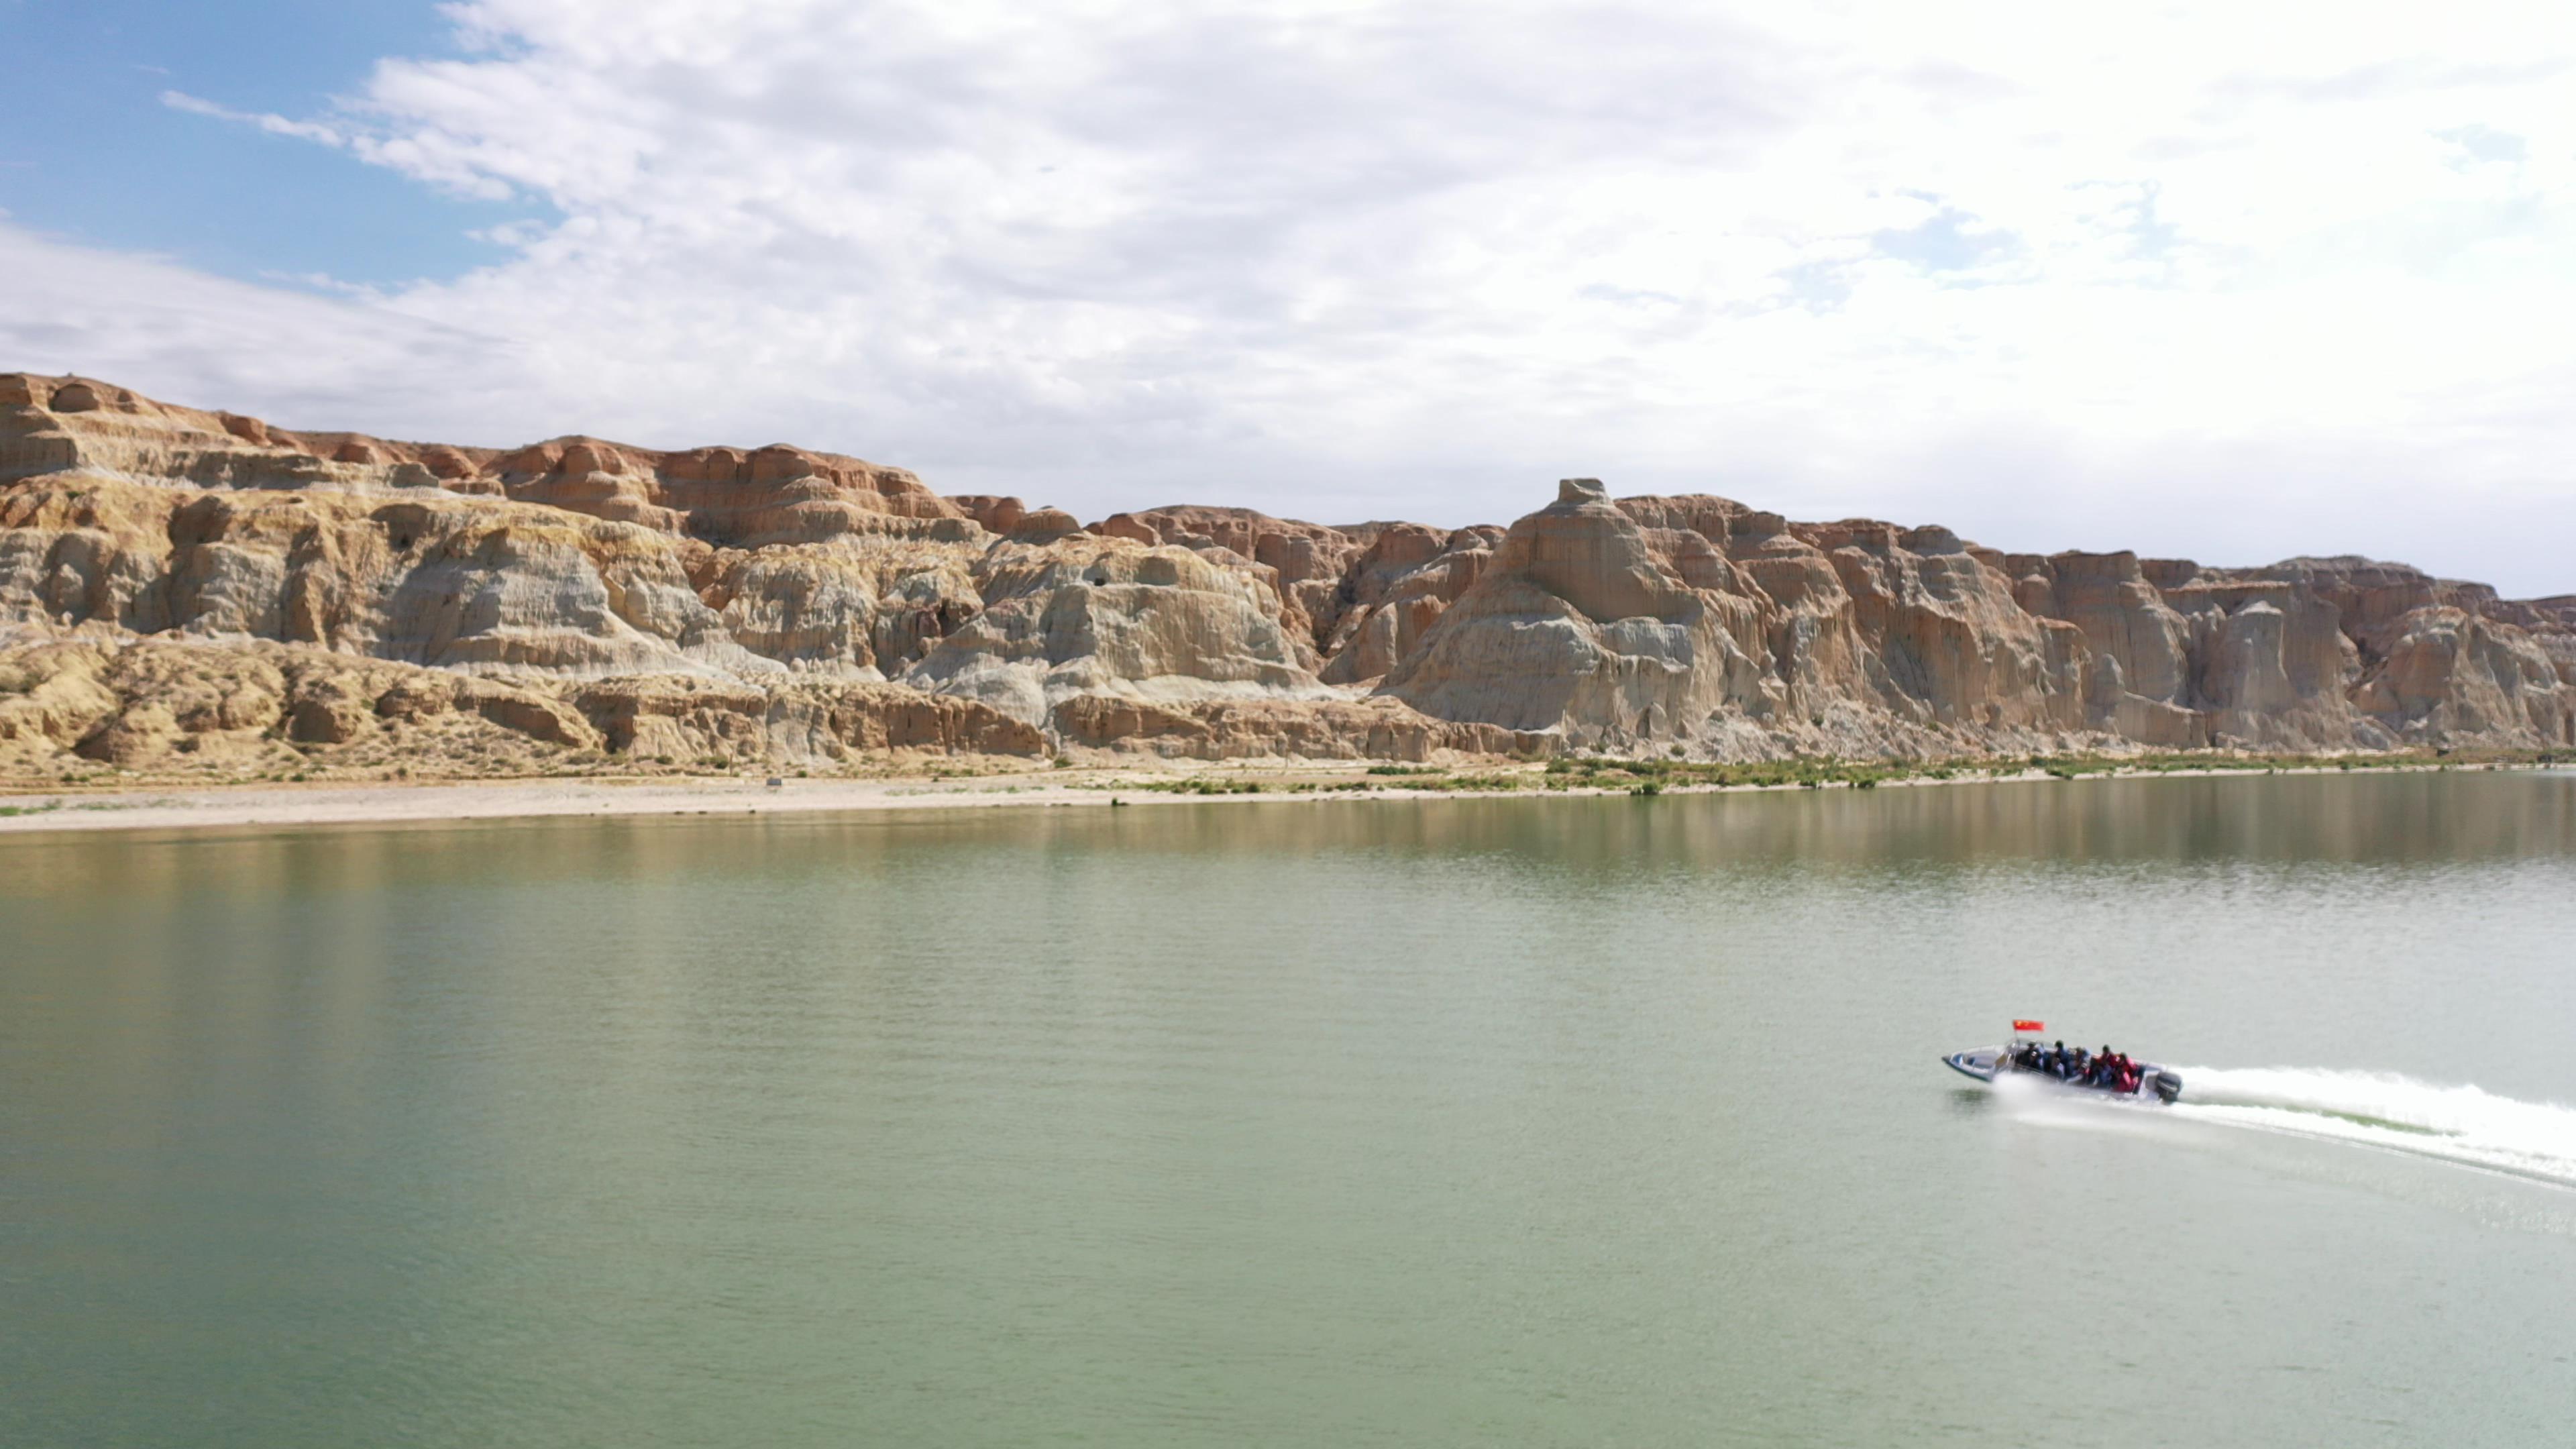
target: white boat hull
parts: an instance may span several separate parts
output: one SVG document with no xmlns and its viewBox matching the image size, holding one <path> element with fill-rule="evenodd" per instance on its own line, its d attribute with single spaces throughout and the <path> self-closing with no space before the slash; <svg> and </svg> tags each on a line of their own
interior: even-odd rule
<svg viewBox="0 0 2576 1449">
<path fill-rule="evenodd" d="M 2027 1078 L 2075 1090 L 2117 1097 L 2153 1098 L 2169 1104 L 2180 1097 L 2184 1081 L 2178 1073 L 2152 1063 L 2137 1063 L 2140 1081 L 2137 1089 L 2126 1093 L 2116 1088 L 2066 1080 L 2048 1073 L 2027 1071 L 2012 1064 L 2010 1049 L 2003 1047 L 1983 1047 L 1952 1053 L 1942 1058 L 1944 1064 L 1966 1076 L 1991 1083 L 2004 1074 Z"/>
</svg>

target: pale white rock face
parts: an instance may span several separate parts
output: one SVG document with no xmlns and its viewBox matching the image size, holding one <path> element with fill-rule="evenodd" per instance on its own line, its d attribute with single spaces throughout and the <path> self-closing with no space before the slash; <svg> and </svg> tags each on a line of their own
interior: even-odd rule
<svg viewBox="0 0 2576 1449">
<path fill-rule="evenodd" d="M 2286 665 L 2287 621 L 2280 607 L 2259 598 L 2241 605 L 2220 620 L 2203 675 L 2202 693 L 2217 709 L 2255 714 L 2284 712 L 2299 702 Z"/>
<path fill-rule="evenodd" d="M 172 609 L 180 627 L 195 634 L 280 637 L 283 627 L 283 603 L 288 576 L 286 558 L 272 551 L 211 541 L 180 551 L 170 578 Z"/>
<path fill-rule="evenodd" d="M 2032 613 L 2077 624 L 2094 652 L 2117 665 L 2120 682 L 2127 691 L 2150 701 L 2172 702 L 2181 697 L 2189 685 L 2188 624 L 2144 578 L 2134 553 L 2095 555 L 2067 554 L 2046 560 L 2046 576 L 2033 576 L 2041 591 Z"/>
<path fill-rule="evenodd" d="M 1569 479 L 1560 484 L 1558 502 L 1516 523 L 1494 550 L 1491 564 L 1427 632 L 1418 650 L 1388 674 L 1383 689 L 1428 714 L 1524 730 L 1555 730 L 1579 744 L 1675 739 L 1698 731 L 1722 704 L 1761 698 L 1756 665 L 1724 627 L 1729 613 L 1689 585 L 1655 553 L 1638 523 L 1609 501 L 1596 481 Z"/>
<path fill-rule="evenodd" d="M 572 436 L 505 451 L 281 429 L 257 419 L 163 404 L 99 380 L 0 373 L 0 631 L 0 653 L 95 637 L 156 644 L 148 668 L 75 660 L 0 703 L 38 720 L 53 750 L 83 708 L 102 756 L 145 758 L 200 731 L 309 731 L 311 744 L 368 740 L 374 700 L 408 720 L 438 689 L 365 672 L 411 668 L 482 681 L 421 719 L 473 718 L 557 747 L 814 750 L 832 748 L 1130 746 L 1202 756 L 1631 747 L 1718 757 L 2242 746 L 2306 751 L 2465 743 L 2528 749 L 2576 746 L 2576 597 L 2515 601 L 2397 564 L 2337 556 L 2232 570 L 2118 554 L 2003 555 L 1934 525 L 1799 523 L 1719 497 L 1613 498 L 1597 480 L 1562 480 L 1553 502 L 1511 525 L 1318 524 L 1190 504 L 1116 515 L 1095 525 L 1011 497 L 942 498 L 905 470 L 780 444 L 667 452 Z M 219 676 L 239 708 L 187 703 Z M 210 650 L 197 668 L 157 645 Z"/>
<path fill-rule="evenodd" d="M 2357 648 L 2337 627 L 2338 611 L 2332 603 L 2290 585 L 2260 580 L 2199 582 L 2170 594 L 2192 627 L 2193 686 L 2190 702 L 2201 712 L 2211 744 L 2294 751 L 2353 748 L 2364 723 L 2349 694 L 2362 672 Z"/>
<path fill-rule="evenodd" d="M 877 613 L 874 595 L 862 582 L 805 565 L 802 560 L 754 557 L 747 559 L 725 579 L 725 600 L 717 619 L 724 632 L 752 654 L 793 665 L 846 673 L 875 673 L 872 640 Z"/>
<path fill-rule="evenodd" d="M 1248 581 L 1185 550 L 1093 538 L 1042 550 L 1016 544 L 996 545 L 981 575 L 985 607 L 901 677 L 918 688 L 976 699 L 1016 718 L 1042 725 L 1066 699 L 1093 694 L 1165 703 L 1223 699 L 1327 699 L 1339 696 L 1302 667 L 1279 620 Z"/>
<path fill-rule="evenodd" d="M 2560 743 L 2575 742 L 2566 732 L 2576 716 L 2576 692 L 2548 652 L 2530 638 L 2509 634 L 2460 609 L 2425 606 L 2408 612 L 2389 641 L 2386 663 L 2357 691 L 2356 704 L 2405 738 L 2438 739 L 2459 733 L 2531 732 L 2547 739 L 2557 730 Z"/>
</svg>

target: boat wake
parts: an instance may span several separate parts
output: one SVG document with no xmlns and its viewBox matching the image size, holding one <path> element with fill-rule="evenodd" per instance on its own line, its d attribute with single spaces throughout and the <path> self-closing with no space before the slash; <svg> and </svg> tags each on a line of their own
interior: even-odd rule
<svg viewBox="0 0 2576 1449">
<path fill-rule="evenodd" d="M 2500 1097 L 2473 1085 L 2450 1086 L 2423 1082 L 2392 1073 L 2294 1068 L 2225 1069 L 2185 1066 L 2177 1068 L 2187 1084 L 2184 1101 L 2166 1110 L 2178 1118 L 2357 1144 L 2441 1159 L 2523 1177 L 2576 1186 L 2576 1108 Z"/>
</svg>

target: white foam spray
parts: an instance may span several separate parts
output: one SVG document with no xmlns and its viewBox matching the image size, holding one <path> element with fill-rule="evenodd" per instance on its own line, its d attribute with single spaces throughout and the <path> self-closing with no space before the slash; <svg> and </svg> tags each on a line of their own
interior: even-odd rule
<svg viewBox="0 0 2576 1449">
<path fill-rule="evenodd" d="M 2496 1096 L 2476 1086 L 2427 1083 L 2393 1073 L 2299 1068 L 2229 1069 L 2177 1066 L 2186 1084 L 2183 1100 L 2168 1110 L 2179 1119 L 2333 1140 L 2442 1159 L 2530 1178 L 2576 1186 L 2576 1108 Z"/>
</svg>

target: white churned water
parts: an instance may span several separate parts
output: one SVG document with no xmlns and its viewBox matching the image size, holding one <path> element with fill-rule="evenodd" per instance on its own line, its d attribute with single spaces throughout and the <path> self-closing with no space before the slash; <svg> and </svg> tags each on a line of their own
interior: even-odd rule
<svg viewBox="0 0 2576 1449">
<path fill-rule="evenodd" d="M 2497 1096 L 2474 1085 L 2432 1084 L 2393 1073 L 2327 1069 L 2183 1067 L 2187 1098 L 2172 1109 L 2178 1118 L 2245 1129 L 2289 1133 L 2426 1156 L 2576 1187 L 2576 1107 Z"/>
<path fill-rule="evenodd" d="M 2160 1132 L 2217 1131 L 2281 1135 L 2420 1157 L 2576 1189 L 2576 1108 L 2499 1096 L 2477 1086 L 2429 1083 L 2396 1073 L 2344 1069 L 2175 1067 L 2187 1083 L 2183 1100 L 2171 1105 L 2070 1089 L 2026 1076 L 2006 1076 L 1991 1089 L 2018 1121 L 2048 1127 Z"/>
</svg>

